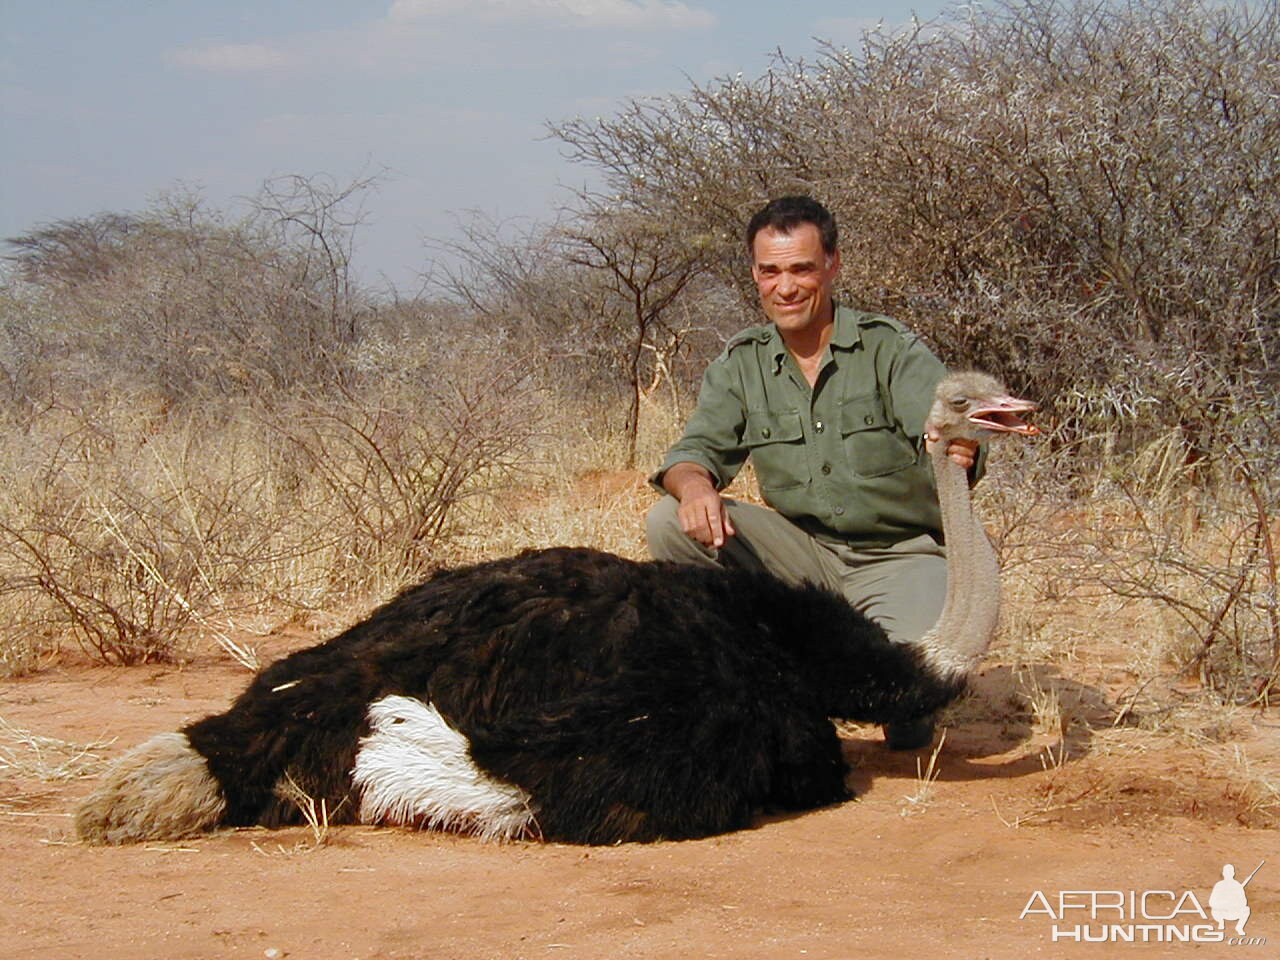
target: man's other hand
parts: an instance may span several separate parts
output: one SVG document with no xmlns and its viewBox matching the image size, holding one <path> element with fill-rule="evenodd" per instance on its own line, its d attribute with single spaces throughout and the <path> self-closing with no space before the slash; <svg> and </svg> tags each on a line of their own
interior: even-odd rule
<svg viewBox="0 0 1280 960">
<path fill-rule="evenodd" d="M 967 470 L 972 468 L 976 460 L 979 442 L 968 438 L 956 438 L 950 441 L 946 451 L 947 455 L 951 460 Z M 932 435 L 926 435 L 926 449 L 931 453 L 938 438 Z"/>
</svg>

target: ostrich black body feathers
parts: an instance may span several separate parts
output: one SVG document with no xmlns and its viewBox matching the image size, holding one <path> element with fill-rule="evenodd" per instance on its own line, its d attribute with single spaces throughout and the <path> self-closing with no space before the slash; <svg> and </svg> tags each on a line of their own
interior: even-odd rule
<svg viewBox="0 0 1280 960">
<path fill-rule="evenodd" d="M 284 658 L 263 671 L 226 713 L 193 723 L 184 732 L 225 794 L 227 825 L 276 824 L 296 819 L 296 810 L 275 788 L 285 776 L 326 806 L 333 821 L 357 820 L 360 802 L 350 776 L 372 703 L 394 694 L 430 703 L 468 741 L 471 760 L 489 776 L 527 791 L 538 834 L 548 840 L 592 844 L 696 837 L 744 827 L 758 809 L 799 810 L 846 800 L 846 768 L 830 717 L 885 723 L 910 719 L 936 710 L 958 694 L 962 680 L 937 676 L 914 647 L 891 643 L 881 629 L 835 594 L 815 586 L 792 587 L 764 573 L 631 561 L 593 550 L 556 548 L 439 573 L 378 609 L 366 620 L 325 643 Z"/>
</svg>

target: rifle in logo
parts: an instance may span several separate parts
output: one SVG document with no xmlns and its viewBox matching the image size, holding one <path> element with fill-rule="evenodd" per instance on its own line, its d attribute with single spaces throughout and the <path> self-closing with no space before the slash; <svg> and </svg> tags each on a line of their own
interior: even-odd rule
<svg viewBox="0 0 1280 960">
<path fill-rule="evenodd" d="M 1244 936 L 1246 923 L 1251 913 L 1249 906 L 1245 888 L 1265 863 L 1264 858 L 1243 882 L 1235 880 L 1235 870 L 1233 865 L 1227 864 L 1222 867 L 1222 880 L 1218 881 L 1213 888 L 1209 900 L 1210 911 L 1213 918 L 1218 924 L 1219 929 L 1223 928 L 1226 921 L 1236 921 L 1236 934 Z"/>
</svg>

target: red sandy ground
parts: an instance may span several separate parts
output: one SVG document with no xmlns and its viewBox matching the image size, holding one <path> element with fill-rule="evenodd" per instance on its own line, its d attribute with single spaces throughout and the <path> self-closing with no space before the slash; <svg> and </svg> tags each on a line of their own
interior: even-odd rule
<svg viewBox="0 0 1280 960">
<path fill-rule="evenodd" d="M 1274 718 L 1235 713 L 1216 743 L 1193 744 L 1114 724 L 1117 708 L 1103 689 L 1044 673 L 1077 708 L 1063 764 L 1046 762 L 1046 741 L 1009 707 L 1010 670 L 993 664 L 947 736 L 932 797 L 919 804 L 916 755 L 888 753 L 872 728 L 845 731 L 858 801 L 801 815 L 762 820 L 751 830 L 695 842 L 584 848 L 526 842 L 502 844 L 391 829 L 339 827 L 318 847 L 308 829 L 230 831 L 178 844 L 93 849 L 75 842 L 68 813 L 93 782 L 42 783 L 0 768 L 0 957 L 16 960 L 239 958 L 649 958 L 1150 957 L 1276 957 L 1280 939 L 1280 856 L 1271 820 L 1223 759 L 1235 743 L 1258 759 L 1278 756 Z M 102 752 L 111 757 L 150 735 L 224 708 L 248 680 L 244 669 L 212 657 L 183 667 L 118 669 L 68 665 L 0 684 L 0 715 L 11 727 L 79 743 L 113 740 Z M 1042 913 L 1019 918 L 1035 890 L 1054 902 L 1062 890 L 1191 891 L 1206 910 L 1210 888 L 1228 861 L 1244 876 L 1263 858 L 1269 860 L 1247 889 L 1253 911 L 1247 932 L 1265 945 L 1052 942 L 1053 921 Z"/>
</svg>

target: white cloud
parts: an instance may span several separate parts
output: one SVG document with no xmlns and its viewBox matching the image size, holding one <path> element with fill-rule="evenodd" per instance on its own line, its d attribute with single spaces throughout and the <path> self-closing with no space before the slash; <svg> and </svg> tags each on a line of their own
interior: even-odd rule
<svg viewBox="0 0 1280 960">
<path fill-rule="evenodd" d="M 229 73 L 261 72 L 336 62 L 377 71 L 419 64 L 424 56 L 437 63 L 460 59 L 470 64 L 480 61 L 511 63 L 513 43 L 517 62 L 538 49 L 537 45 L 520 45 L 519 28 L 573 29 L 578 28 L 621 31 L 698 30 L 716 25 L 714 14 L 675 0 L 394 0 L 386 16 L 338 30 L 302 33 L 273 42 L 222 43 L 206 42 L 186 45 L 166 54 L 169 62 L 184 68 Z M 626 36 L 615 51 L 629 63 L 652 58 L 656 51 Z"/>
<path fill-rule="evenodd" d="M 453 19 L 458 18 L 489 23 L 541 23 L 598 28 L 656 29 L 704 29 L 715 25 L 716 19 L 712 13 L 675 0 L 394 0 L 388 18 L 394 22 L 419 22 L 442 18 Z"/>
</svg>

